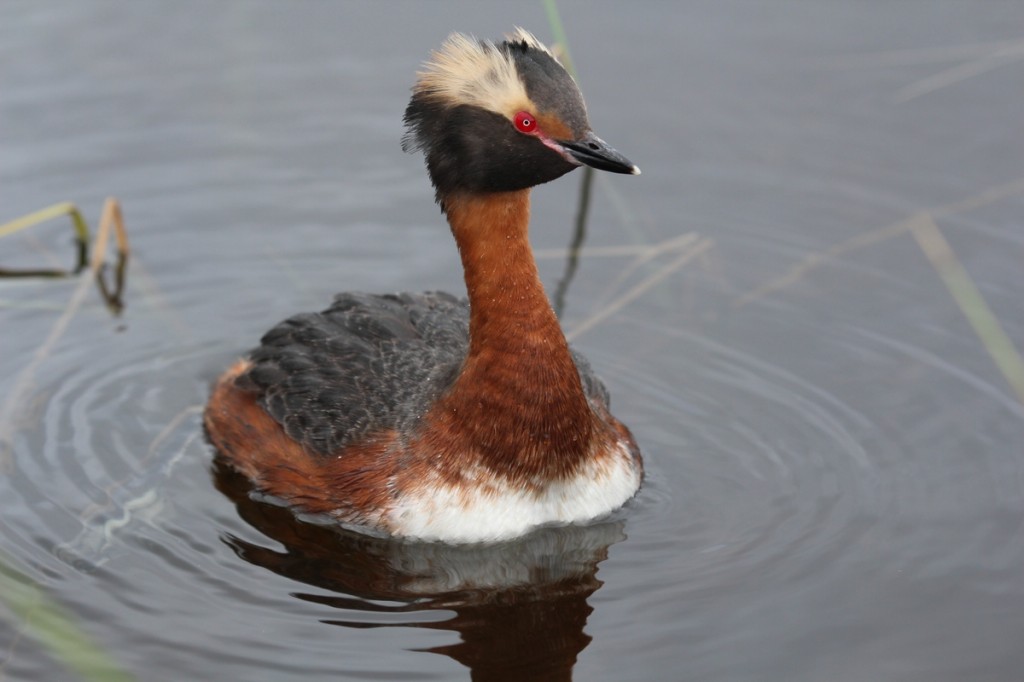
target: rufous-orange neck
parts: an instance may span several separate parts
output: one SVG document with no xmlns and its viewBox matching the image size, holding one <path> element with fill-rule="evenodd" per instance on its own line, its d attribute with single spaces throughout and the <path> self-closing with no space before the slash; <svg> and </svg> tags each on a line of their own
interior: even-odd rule
<svg viewBox="0 0 1024 682">
<path fill-rule="evenodd" d="M 497 469 L 506 466 L 529 476 L 567 473 L 588 453 L 595 421 L 563 333 L 541 283 L 528 238 L 529 190 L 513 192 L 447 197 L 444 206 L 461 255 L 470 305 L 470 348 L 461 373 L 444 401 L 453 428 L 461 432 Z"/>
<path fill-rule="evenodd" d="M 499 351 L 513 355 L 523 352 L 538 352 L 544 349 L 567 356 L 567 343 L 541 283 L 528 238 L 529 212 L 529 190 L 514 192 L 464 196 L 449 200 L 445 205 L 449 221 L 461 255 L 471 312 L 469 353 L 471 357 Z"/>
</svg>

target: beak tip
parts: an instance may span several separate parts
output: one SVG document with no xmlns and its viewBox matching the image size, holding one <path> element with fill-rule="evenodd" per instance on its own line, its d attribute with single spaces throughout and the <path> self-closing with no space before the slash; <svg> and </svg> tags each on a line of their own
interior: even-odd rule
<svg viewBox="0 0 1024 682">
<path fill-rule="evenodd" d="M 608 145 L 591 131 L 578 139 L 561 141 L 556 142 L 563 156 L 573 163 L 588 166 L 600 170 L 623 174 L 640 175 L 640 168 Z"/>
</svg>

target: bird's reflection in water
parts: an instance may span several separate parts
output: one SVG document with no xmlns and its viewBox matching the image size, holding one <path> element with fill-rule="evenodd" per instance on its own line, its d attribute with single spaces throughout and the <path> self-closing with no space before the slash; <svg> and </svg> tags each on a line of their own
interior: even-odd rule
<svg viewBox="0 0 1024 682">
<path fill-rule="evenodd" d="M 471 669 L 473 680 L 570 680 L 577 657 L 590 641 L 583 628 L 592 609 L 586 600 L 602 583 L 595 577 L 598 564 L 607 557 L 608 546 L 625 538 L 621 521 L 610 521 L 585 527 L 575 526 L 541 529 L 520 540 L 493 545 L 460 546 L 404 542 L 382 539 L 299 521 L 289 510 L 251 499 L 249 482 L 219 462 L 214 469 L 217 487 L 234 501 L 242 518 L 264 534 L 285 546 L 283 551 L 260 546 L 230 536 L 225 539 L 242 559 L 287 577 L 336 594 L 295 594 L 298 598 L 344 610 L 346 617 L 323 622 L 355 628 L 387 627 L 374 617 L 362 623 L 354 614 L 450 611 L 456 615 L 440 622 L 428 615 L 421 623 L 397 622 L 393 624 L 456 631 L 462 641 L 426 650 L 448 656 Z"/>
</svg>

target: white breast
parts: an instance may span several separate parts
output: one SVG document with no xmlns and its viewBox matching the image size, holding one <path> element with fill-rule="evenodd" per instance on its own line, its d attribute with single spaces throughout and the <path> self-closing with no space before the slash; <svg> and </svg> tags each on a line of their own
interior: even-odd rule
<svg viewBox="0 0 1024 682">
<path fill-rule="evenodd" d="M 406 491 L 387 515 L 387 523 L 394 534 L 419 539 L 463 543 L 505 540 L 521 536 L 533 528 L 544 524 L 581 522 L 598 518 L 620 507 L 635 494 L 641 483 L 640 470 L 627 446 L 621 443 L 611 456 L 587 463 L 572 478 L 549 484 L 539 491 L 512 489 L 483 470 L 464 472 L 464 481 L 456 487 L 446 483 L 440 475 L 426 481 L 414 491 Z"/>
</svg>

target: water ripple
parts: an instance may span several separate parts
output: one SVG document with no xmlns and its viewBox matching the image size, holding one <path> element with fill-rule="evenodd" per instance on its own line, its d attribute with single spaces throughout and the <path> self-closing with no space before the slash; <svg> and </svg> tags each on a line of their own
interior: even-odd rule
<svg viewBox="0 0 1024 682">
<path fill-rule="evenodd" d="M 595 355 L 593 361 L 616 387 L 620 414 L 623 399 L 656 412 L 643 418 L 674 428 L 660 432 L 636 425 L 655 483 L 653 495 L 644 490 L 636 523 L 631 524 L 630 545 L 637 553 L 622 562 L 644 564 L 645 581 L 650 581 L 650 565 L 663 565 L 660 589 L 637 585 L 653 609 L 683 601 L 732 581 L 794 581 L 839 558 L 877 523 L 871 512 L 872 501 L 878 494 L 879 466 L 874 454 L 865 450 L 865 433 L 872 429 L 871 420 L 833 394 L 763 360 L 705 337 L 658 325 L 656 333 L 677 339 L 675 365 L 687 368 L 674 376 L 638 371 L 633 361 Z M 669 502 L 657 482 L 665 478 L 678 482 Z"/>
</svg>

